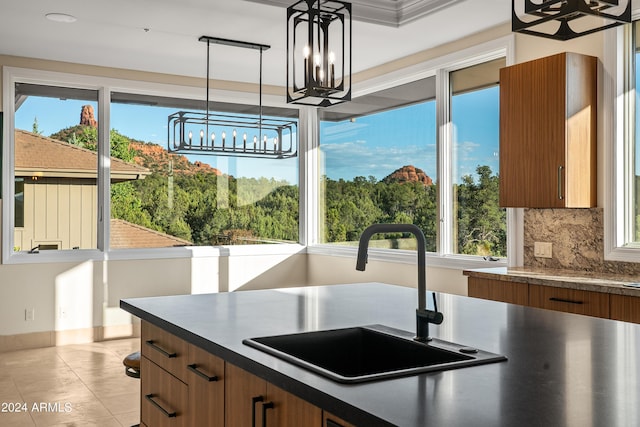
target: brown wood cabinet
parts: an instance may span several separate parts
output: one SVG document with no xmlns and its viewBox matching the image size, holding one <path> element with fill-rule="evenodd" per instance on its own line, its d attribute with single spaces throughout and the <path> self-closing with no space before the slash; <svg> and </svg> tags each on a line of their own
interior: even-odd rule
<svg viewBox="0 0 640 427">
<path fill-rule="evenodd" d="M 636 323 L 640 323 L 640 297 L 612 294 L 610 297 L 610 319 Z"/>
<path fill-rule="evenodd" d="M 529 287 L 529 306 L 571 313 L 587 315 L 605 318 L 609 318 L 609 294 L 596 292 L 536 285 L 531 284 Z"/>
<path fill-rule="evenodd" d="M 260 427 L 355 427 L 333 416 L 323 416 L 322 409 L 194 345 L 190 344 L 178 337 L 143 320 L 141 330 L 142 351 L 141 364 L 141 425 L 181 427 L 224 427 Z"/>
<path fill-rule="evenodd" d="M 330 413 L 323 411 L 323 420 L 322 427 L 356 427 L 355 425 L 347 422 L 337 417 Z"/>
<path fill-rule="evenodd" d="M 189 398 L 187 385 L 145 357 L 141 357 L 141 364 L 141 404 L 141 420 L 145 425 L 164 427 L 189 427 L 189 414 L 188 410 Z"/>
<path fill-rule="evenodd" d="M 635 323 L 640 323 L 640 297 L 605 293 L 547 286 L 476 277 L 468 277 L 468 296 L 473 297 L 554 310 L 572 313 L 581 314 Z"/>
<path fill-rule="evenodd" d="M 224 361 L 168 332 L 143 320 L 141 327 L 141 422 L 150 426 L 197 426 L 224 427 Z"/>
<path fill-rule="evenodd" d="M 473 297 L 480 298 L 522 305 L 528 305 L 529 299 L 529 285 L 525 283 L 521 283 L 482 278 L 469 277 L 468 282 L 468 296 Z"/>
<path fill-rule="evenodd" d="M 187 371 L 187 382 L 189 389 L 189 402 L 190 426 L 195 427 L 205 426 L 210 427 L 223 427 L 225 422 L 224 415 L 224 395 L 225 361 L 193 345 L 189 345 Z"/>
<path fill-rule="evenodd" d="M 297 427 L 301 426 L 316 427 L 321 427 L 322 419 L 322 410 L 315 406 L 234 365 L 226 363 L 225 398 L 225 415 L 227 427 L 244 427 L 248 426 L 255 427 L 261 426 L 272 427 Z"/>
<path fill-rule="evenodd" d="M 500 72 L 500 207 L 558 208 L 569 207 L 596 207 L 597 67 L 597 58 L 573 53 L 563 53 L 503 68 Z"/>
<path fill-rule="evenodd" d="M 188 361 L 188 343 L 172 334 L 162 329 L 147 322 L 141 322 L 141 355 L 145 357 L 182 381 L 186 382 L 187 367 Z"/>
</svg>

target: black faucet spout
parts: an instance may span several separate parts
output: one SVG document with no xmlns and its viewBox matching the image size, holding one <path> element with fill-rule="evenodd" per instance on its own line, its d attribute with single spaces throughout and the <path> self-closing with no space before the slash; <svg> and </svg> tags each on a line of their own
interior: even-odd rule
<svg viewBox="0 0 640 427">
<path fill-rule="evenodd" d="M 359 241 L 356 269 L 360 271 L 364 271 L 366 267 L 368 246 L 371 238 L 374 234 L 381 233 L 392 233 L 396 232 L 409 233 L 413 234 L 417 240 L 418 270 L 418 307 L 416 311 L 416 319 L 417 323 L 416 332 L 416 341 L 429 341 L 428 327 L 429 323 L 439 324 L 443 322 L 443 317 L 442 313 L 438 312 L 436 307 L 435 311 L 426 309 L 426 239 L 421 229 L 413 224 L 373 224 L 365 229 L 362 234 Z"/>
</svg>

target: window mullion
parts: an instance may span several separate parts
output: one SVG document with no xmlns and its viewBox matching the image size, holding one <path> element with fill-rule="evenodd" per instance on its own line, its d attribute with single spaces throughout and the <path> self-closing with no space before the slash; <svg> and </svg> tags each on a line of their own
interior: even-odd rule
<svg viewBox="0 0 640 427">
<path fill-rule="evenodd" d="M 110 213 L 110 134 L 109 130 L 110 124 L 110 90 L 107 88 L 100 88 L 98 96 L 98 150 L 98 172 L 97 207 L 98 211 L 97 220 L 97 230 L 98 234 L 97 238 L 98 248 L 106 253 L 109 249 Z"/>
<path fill-rule="evenodd" d="M 320 183 L 320 172 L 318 163 L 319 139 L 319 121 L 316 107 L 301 107 L 299 118 L 300 127 L 299 150 L 299 195 L 300 199 L 299 210 L 299 229 L 300 243 L 305 246 L 316 244 L 320 241 L 320 234 L 322 230 L 321 217 L 321 207 L 319 195 Z"/>
<path fill-rule="evenodd" d="M 437 253 L 442 254 L 452 254 L 454 249 L 453 240 L 453 226 L 454 222 L 453 213 L 453 198 L 451 181 L 452 155 L 451 103 L 450 76 L 447 70 L 439 69 L 436 73 L 436 121 L 438 130 L 437 137 L 437 149 L 438 205 L 439 209 L 438 222 L 438 242 Z"/>
<path fill-rule="evenodd" d="M 624 64 L 624 79 L 626 87 L 624 99 L 624 109 L 625 115 L 624 122 L 629 124 L 624 127 L 624 136 L 623 159 L 624 183 L 623 187 L 624 195 L 624 239 L 622 243 L 625 244 L 635 241 L 634 231 L 635 213 L 634 205 L 636 201 L 634 195 L 635 160 L 636 122 L 637 113 L 636 112 L 636 63 L 635 59 L 637 46 L 635 42 L 636 32 L 635 23 L 624 27 L 624 46 L 626 54 Z"/>
</svg>

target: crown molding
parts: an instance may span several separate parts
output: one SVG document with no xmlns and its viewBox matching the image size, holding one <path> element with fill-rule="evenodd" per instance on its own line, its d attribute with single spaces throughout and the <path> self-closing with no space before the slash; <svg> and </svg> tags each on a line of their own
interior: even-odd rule
<svg viewBox="0 0 640 427">
<path fill-rule="evenodd" d="M 354 20 L 393 27 L 399 27 L 413 21 L 462 1 L 463 0 L 351 0 L 352 8 L 352 16 Z M 295 3 L 291 0 L 246 0 L 253 2 L 282 7 L 287 7 Z"/>
</svg>

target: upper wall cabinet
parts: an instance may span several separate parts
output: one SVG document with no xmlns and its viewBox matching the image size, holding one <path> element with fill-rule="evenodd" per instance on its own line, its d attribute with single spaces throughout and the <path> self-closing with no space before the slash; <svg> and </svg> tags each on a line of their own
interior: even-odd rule
<svg viewBox="0 0 640 427">
<path fill-rule="evenodd" d="M 500 69 L 500 205 L 504 207 L 557 208 L 581 208 L 597 206 L 596 187 L 597 58 L 573 53 L 563 53 Z"/>
</svg>

